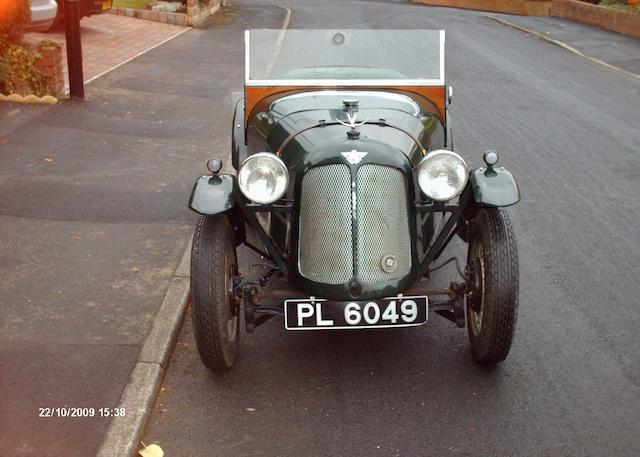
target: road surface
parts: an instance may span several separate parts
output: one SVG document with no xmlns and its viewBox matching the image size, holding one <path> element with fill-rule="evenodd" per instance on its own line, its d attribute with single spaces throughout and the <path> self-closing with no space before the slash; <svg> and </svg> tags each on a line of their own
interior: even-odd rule
<svg viewBox="0 0 640 457">
<path fill-rule="evenodd" d="M 223 376 L 209 374 L 199 361 L 187 317 L 143 441 L 159 442 L 169 456 L 476 456 L 630 456 L 640 454 L 640 354 L 638 341 L 640 278 L 640 82 L 592 63 L 566 51 L 490 20 L 483 13 L 385 1 L 283 1 L 277 4 L 292 9 L 291 28 L 446 28 L 446 75 L 455 92 L 452 109 L 457 148 L 473 167 L 481 164 L 482 151 L 491 148 L 501 153 L 501 164 L 512 170 L 521 187 L 523 202 L 509 210 L 518 236 L 521 273 L 521 305 L 515 341 L 509 359 L 497 369 L 487 370 L 472 363 L 465 331 L 434 315 L 426 327 L 406 330 L 339 333 L 287 333 L 276 318 L 244 337 L 237 367 Z M 241 56 L 242 28 L 260 27 L 260 6 L 273 13 L 273 2 L 234 2 L 234 15 L 224 24 L 215 24 L 200 38 L 214 40 L 224 32 L 229 47 L 237 47 Z M 434 285 L 445 285 L 453 276 L 453 270 L 438 273 Z M 241 89 L 241 66 L 236 77 L 228 80 L 229 91 Z M 243 264 L 253 262 L 245 250 L 239 251 Z M 449 252 L 465 254 L 460 240 Z M 220 116 L 227 116 L 230 108 L 220 107 Z M 221 126 L 219 135 L 228 136 L 227 126 Z M 222 60 L 221 66 L 238 64 Z"/>
</svg>

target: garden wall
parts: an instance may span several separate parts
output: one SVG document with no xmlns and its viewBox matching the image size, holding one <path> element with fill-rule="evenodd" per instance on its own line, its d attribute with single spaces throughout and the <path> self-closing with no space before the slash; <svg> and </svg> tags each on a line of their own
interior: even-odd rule
<svg viewBox="0 0 640 457">
<path fill-rule="evenodd" d="M 199 27 L 206 18 L 214 14 L 221 6 L 223 0 L 212 0 L 208 2 L 203 2 L 200 0 L 187 0 L 187 13 L 177 13 L 162 11 L 155 11 L 143 9 L 121 8 L 112 8 L 109 13 L 164 23 L 173 24 L 181 26 L 188 26 Z"/>
<path fill-rule="evenodd" d="M 553 0 L 551 8 L 550 15 L 573 20 L 613 31 L 635 37 L 640 38 L 640 15 L 629 14 L 604 7 L 576 0 Z"/>
<path fill-rule="evenodd" d="M 564 18 L 591 25 L 635 37 L 640 37 L 640 15 L 626 13 L 578 0 L 413 0 L 414 3 L 421 3 L 434 6 L 456 7 L 460 8 L 534 16 L 552 16 Z"/>
<path fill-rule="evenodd" d="M 59 44 L 49 41 L 45 41 L 37 45 L 35 49 L 42 57 L 35 63 L 36 68 L 47 75 L 47 79 L 45 83 L 47 92 L 56 97 L 58 97 L 63 93 L 64 87 L 63 65 L 62 58 L 62 50 Z"/>
<path fill-rule="evenodd" d="M 48 94 L 57 97 L 61 96 L 64 90 L 64 82 L 62 54 L 62 50 L 59 44 L 51 41 L 31 42 L 26 41 L 24 46 L 37 53 L 40 57 L 35 61 L 34 65 L 36 69 L 44 74 L 44 80 L 34 88 L 28 80 L 18 80 L 11 93 L 23 96 L 34 94 Z M 12 101 L 22 101 L 16 99 Z"/>
<path fill-rule="evenodd" d="M 512 14 L 536 16 L 548 16 L 551 5 L 551 0 L 412 0 L 416 3 L 421 3 L 436 6 L 443 6 L 477 10 L 497 12 Z"/>
</svg>

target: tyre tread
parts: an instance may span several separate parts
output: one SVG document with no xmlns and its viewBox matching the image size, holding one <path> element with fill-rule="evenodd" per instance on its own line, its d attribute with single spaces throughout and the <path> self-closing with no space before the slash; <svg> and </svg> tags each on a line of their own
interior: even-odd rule
<svg viewBox="0 0 640 457">
<path fill-rule="evenodd" d="M 228 369 L 234 362 L 225 357 L 224 344 L 221 335 L 221 324 L 220 307 L 227 304 L 218 302 L 225 297 L 224 282 L 219 280 L 226 272 L 225 255 L 233 236 L 230 225 L 225 215 L 219 216 L 201 216 L 194 232 L 191 257 L 191 276 L 190 287 L 192 306 L 192 324 L 197 348 L 201 359 L 205 366 L 214 371 L 222 371 Z"/>
<path fill-rule="evenodd" d="M 487 294 L 485 300 L 485 313 L 488 313 L 486 325 L 483 317 L 483 330 L 480 337 L 486 339 L 480 352 L 471 346 L 475 359 L 482 363 L 495 364 L 504 360 L 509 353 L 515 332 L 518 312 L 519 279 L 518 268 L 518 256 L 516 238 L 510 218 L 505 212 L 495 208 L 483 208 L 477 217 L 485 219 L 486 236 L 485 259 L 485 290 Z M 486 300 L 493 300 L 492 309 L 487 309 Z"/>
</svg>

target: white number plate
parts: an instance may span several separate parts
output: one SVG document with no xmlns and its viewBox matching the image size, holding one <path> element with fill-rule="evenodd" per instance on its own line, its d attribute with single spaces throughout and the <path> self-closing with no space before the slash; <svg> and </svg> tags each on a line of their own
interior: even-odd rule
<svg viewBox="0 0 640 457">
<path fill-rule="evenodd" d="M 285 329 L 290 330 L 348 329 L 363 328 L 380 328 L 418 326 L 426 323 L 428 318 L 428 300 L 426 296 L 414 296 L 412 297 L 395 297 L 366 301 L 338 302 L 319 299 L 293 299 L 285 301 Z"/>
</svg>

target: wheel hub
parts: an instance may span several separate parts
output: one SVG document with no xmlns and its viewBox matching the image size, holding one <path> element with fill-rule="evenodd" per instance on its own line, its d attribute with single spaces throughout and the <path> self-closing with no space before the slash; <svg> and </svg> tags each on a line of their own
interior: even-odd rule
<svg viewBox="0 0 640 457">
<path fill-rule="evenodd" d="M 226 284 L 227 300 L 229 308 L 229 318 L 227 322 L 227 332 L 230 340 L 235 340 L 236 336 L 237 320 L 239 319 L 238 315 L 239 305 L 236 296 L 236 283 L 235 279 L 237 275 L 237 269 L 235 265 L 229 265 L 227 272 Z"/>
<path fill-rule="evenodd" d="M 468 263 L 468 269 L 469 273 L 467 299 L 467 308 L 471 330 L 475 335 L 479 335 L 483 326 L 484 304 L 483 294 L 484 292 L 484 253 L 481 243 L 474 243 L 470 252 L 470 257 Z"/>
<path fill-rule="evenodd" d="M 482 278 L 481 263 L 479 258 L 475 257 L 470 263 L 469 274 L 467 301 L 471 310 L 477 313 L 481 311 L 482 295 Z"/>
</svg>

